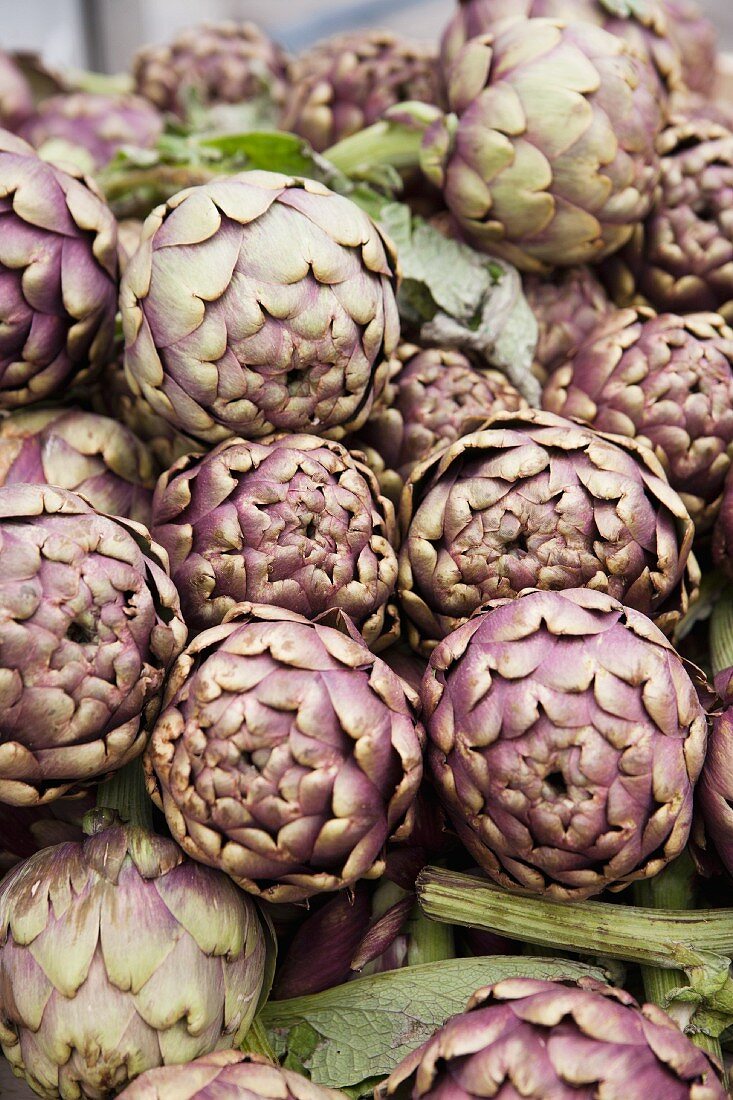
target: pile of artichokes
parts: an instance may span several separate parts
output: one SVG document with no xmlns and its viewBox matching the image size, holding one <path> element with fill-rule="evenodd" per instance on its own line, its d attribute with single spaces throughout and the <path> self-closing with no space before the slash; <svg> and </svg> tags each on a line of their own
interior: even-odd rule
<svg viewBox="0 0 733 1100">
<path fill-rule="evenodd" d="M 716 31 L 693 0 L 460 0 L 439 43 L 414 42 L 379 28 L 333 36 L 293 58 L 253 23 L 206 24 L 138 52 L 127 75 L 62 73 L 27 55 L 0 51 L 0 870 L 0 1088 L 11 1074 L 47 1100 L 335 1100 L 339 1097 L 722 1100 L 733 1068 L 733 275 L 733 110 L 718 90 Z"/>
</svg>

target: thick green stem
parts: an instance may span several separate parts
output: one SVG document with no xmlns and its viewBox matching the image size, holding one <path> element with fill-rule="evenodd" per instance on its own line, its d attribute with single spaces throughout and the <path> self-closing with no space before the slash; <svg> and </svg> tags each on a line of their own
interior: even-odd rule
<svg viewBox="0 0 733 1100">
<path fill-rule="evenodd" d="M 343 140 L 325 151 L 324 157 L 338 169 L 350 177 L 363 176 L 377 166 L 389 165 L 399 170 L 407 170 L 419 166 L 424 127 L 397 121 L 381 121 Z M 412 108 L 415 104 L 405 104 L 405 108 Z"/>
<path fill-rule="evenodd" d="M 454 928 L 449 924 L 429 920 L 416 905 L 407 923 L 406 929 L 409 944 L 407 956 L 407 965 L 412 966 L 455 958 Z"/>
<path fill-rule="evenodd" d="M 727 587 L 714 605 L 711 618 L 710 629 L 710 639 L 711 657 L 714 675 L 725 669 L 733 667 L 733 588 Z"/>
<path fill-rule="evenodd" d="M 274 1064 L 278 1062 L 277 1056 L 271 1045 L 266 1028 L 261 1022 L 259 1017 L 256 1016 L 239 1048 L 245 1053 L 258 1054 L 266 1058 Z"/>
<path fill-rule="evenodd" d="M 152 804 L 146 790 L 142 764 L 142 760 L 138 758 L 119 770 L 107 781 L 99 785 L 97 795 L 97 807 L 115 811 L 123 822 L 137 825 L 153 831 Z"/>
</svg>

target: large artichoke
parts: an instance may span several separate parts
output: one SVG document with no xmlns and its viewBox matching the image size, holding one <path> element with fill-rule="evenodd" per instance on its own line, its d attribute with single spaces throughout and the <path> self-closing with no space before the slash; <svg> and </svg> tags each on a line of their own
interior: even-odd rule
<svg viewBox="0 0 733 1100">
<path fill-rule="evenodd" d="M 243 604 L 231 621 L 198 635 L 177 662 L 168 681 L 164 707 L 148 747 L 146 764 L 173 836 L 190 856 L 226 871 L 242 887 L 271 901 L 297 901 L 317 893 L 340 889 L 381 873 L 385 843 L 411 810 L 422 776 L 422 731 L 413 714 L 409 689 L 365 644 L 346 617 L 336 611 L 313 622 L 280 608 Z"/>
<path fill-rule="evenodd" d="M 145 528 L 130 521 L 98 514 L 80 496 L 55 487 L 40 485 L 15 485 L 0 491 L 0 801 L 21 805 L 51 801 L 84 782 L 113 771 L 141 753 L 157 710 L 165 672 L 187 638 L 176 592 L 168 576 L 166 553 L 152 542 Z"/>
<path fill-rule="evenodd" d="M 162 132 L 163 121 L 159 112 L 147 99 L 133 95 L 112 95 L 88 92 L 79 92 L 50 97 L 41 103 L 34 114 L 20 130 L 20 135 L 37 149 L 50 142 L 82 147 L 90 154 L 93 167 L 97 169 L 104 167 L 124 144 L 144 149 L 153 146 Z"/>
<path fill-rule="evenodd" d="M 690 552 L 694 526 L 679 496 L 669 486 L 653 453 L 635 442 L 605 435 L 545 412 L 498 414 L 481 430 L 466 436 L 415 469 L 401 500 L 401 522 L 404 533 L 397 593 L 406 616 L 409 644 L 426 653 L 488 600 L 515 596 L 525 588 L 562 589 L 584 586 L 603 592 L 656 619 L 665 630 L 686 603 L 685 571 L 688 567 L 693 585 L 700 577 Z"/>
<path fill-rule="evenodd" d="M 586 265 L 559 270 L 552 278 L 529 276 L 524 279 L 524 293 L 538 323 L 538 341 L 534 359 L 535 373 L 543 382 L 555 368 L 565 363 L 613 308 L 607 293 L 591 268 Z"/>
<path fill-rule="evenodd" d="M 706 716 L 682 660 L 650 620 L 600 592 L 576 589 L 558 592 L 530 590 L 515 600 L 496 602 L 445 639 L 433 652 L 421 693 L 429 744 L 428 759 L 440 797 L 462 841 L 483 869 L 501 885 L 525 888 L 562 899 L 587 897 L 656 874 L 685 847 L 690 830 L 694 787 L 703 765 L 707 738 Z"/>
<path fill-rule="evenodd" d="M 733 875 L 733 708 L 728 708 L 715 719 L 711 729 L 707 754 L 698 789 L 698 802 L 706 832 L 710 837 L 721 860 L 729 873 Z"/>
<path fill-rule="evenodd" d="M 536 19 L 507 23 L 493 34 L 471 40 L 457 56 L 448 76 L 449 100 L 453 114 L 440 118 L 425 131 L 421 161 L 430 180 L 442 189 L 445 200 L 463 232 L 478 248 L 499 255 L 524 271 L 541 273 L 549 268 L 597 261 L 621 248 L 629 239 L 635 225 L 649 213 L 659 177 L 659 159 L 654 146 L 661 127 L 661 112 L 650 68 L 622 40 L 590 24 Z"/>
<path fill-rule="evenodd" d="M 253 23 L 223 22 L 184 29 L 169 45 L 147 45 L 137 52 L 133 61 L 133 69 L 136 91 L 161 109 L 183 115 L 194 102 L 204 106 L 221 103 L 240 103 L 267 93 L 279 102 L 284 98 L 287 58 L 283 51 Z"/>
<path fill-rule="evenodd" d="M 166 1067 L 148 1071 L 127 1088 L 123 1094 L 124 1100 L 219 1100 L 226 1096 L 240 1100 L 344 1100 L 344 1094 L 315 1084 L 300 1074 L 269 1063 L 262 1057 L 237 1051 L 218 1051 L 186 1065 Z"/>
<path fill-rule="evenodd" d="M 47 806 L 10 807 L 0 802 L 0 878 L 15 864 L 44 848 L 67 841 L 81 840 L 83 835 L 82 821 L 86 812 L 94 807 L 96 798 L 94 793 L 86 792 L 81 796 L 59 799 Z"/>
<path fill-rule="evenodd" d="M 601 431 L 632 438 L 652 449 L 699 529 L 710 527 L 718 510 L 733 451 L 733 333 L 718 314 L 671 315 L 650 316 L 646 311 L 622 310 L 613 312 L 569 361 L 552 375 L 543 392 L 543 407 L 556 414 L 583 419 Z"/>
<path fill-rule="evenodd" d="M 312 618 L 335 606 L 350 616 L 371 645 L 391 623 L 386 608 L 397 581 L 396 526 L 392 504 L 380 496 L 375 476 L 339 444 L 308 435 L 287 435 L 260 442 L 226 441 L 208 455 L 183 458 L 161 477 L 154 499 L 153 536 L 168 552 L 172 577 L 180 595 L 185 621 L 195 631 L 218 624 L 235 604 L 244 601 L 276 605 Z"/>
<path fill-rule="evenodd" d="M 210 443 L 235 435 L 256 439 L 279 430 L 342 434 L 363 424 L 387 379 L 390 358 L 399 340 L 394 261 L 387 241 L 358 206 L 316 182 L 258 170 L 183 191 L 148 216 L 139 249 L 128 264 L 122 280 L 121 308 L 126 341 L 126 368 L 131 387 L 145 398 L 154 411 L 186 434 Z"/>
<path fill-rule="evenodd" d="M 291 86 L 281 128 L 303 135 L 317 151 L 323 151 L 341 139 L 359 131 L 380 119 L 386 109 L 405 100 L 435 103 L 438 98 L 438 67 L 435 52 L 425 45 L 410 42 L 388 31 L 364 30 L 334 37 L 318 44 L 293 62 L 289 74 Z"/>
<path fill-rule="evenodd" d="M 105 363 L 111 352 L 117 306 L 117 236 L 115 219 L 91 181 L 44 162 L 27 143 L 5 131 L 0 131 L 0 410 L 17 408 L 56 394 L 72 381 L 84 382 Z"/>
<path fill-rule="evenodd" d="M 149 524 L 151 515 L 152 491 L 155 486 L 155 470 L 148 450 L 129 429 L 115 420 L 76 408 L 45 408 L 16 412 L 0 421 L 0 486 L 26 483 L 51 484 L 79 493 L 97 510 Z"/>
<path fill-rule="evenodd" d="M 26 78 L 12 57 L 0 49 L 0 126 L 15 132 L 32 114 L 34 110 L 34 102 L 31 88 Z"/>
<path fill-rule="evenodd" d="M 365 453 L 378 475 L 385 494 L 397 500 L 405 481 L 416 465 L 434 452 L 478 427 L 494 411 L 514 411 L 527 407 L 527 403 L 503 374 L 492 370 L 477 370 L 461 352 L 438 348 L 422 348 L 409 344 L 402 344 L 396 355 L 402 366 L 387 388 L 385 408 L 376 410 L 360 431 L 349 439 L 349 446 Z"/>
<path fill-rule="evenodd" d="M 491 1096 L 501 1100 L 529 1097 L 545 1100 L 588 1100 L 598 1097 L 656 1100 L 725 1100 L 726 1093 L 708 1059 L 661 1009 L 654 1005 L 639 1006 L 628 993 L 586 978 L 577 984 L 513 978 L 480 990 L 470 999 L 466 1012 L 449 1020 L 430 1040 L 407 1057 L 376 1092 L 377 1098 L 391 1097 L 472 1100 Z"/>
<path fill-rule="evenodd" d="M 254 905 L 223 875 L 187 859 L 174 842 L 131 825 L 106 827 L 100 817 L 98 831 L 80 843 L 68 843 L 44 850 L 11 871 L 0 886 L 0 1044 L 16 1075 L 24 1077 L 41 1096 L 97 1099 L 117 1092 L 139 1074 L 156 1066 L 186 1062 L 217 1049 L 236 1047 L 242 1040 L 255 1013 L 264 975 L 266 942 Z"/>
</svg>

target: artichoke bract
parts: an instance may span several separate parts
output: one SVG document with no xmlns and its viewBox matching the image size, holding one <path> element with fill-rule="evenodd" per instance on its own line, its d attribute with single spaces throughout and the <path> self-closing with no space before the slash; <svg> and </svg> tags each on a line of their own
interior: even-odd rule
<svg viewBox="0 0 733 1100">
<path fill-rule="evenodd" d="M 409 344 L 402 344 L 396 356 L 403 366 L 388 384 L 385 409 L 377 409 L 360 431 L 348 439 L 348 446 L 364 453 L 378 476 L 385 495 L 397 500 L 405 481 L 417 464 L 431 454 L 478 427 L 493 411 L 514 411 L 527 407 L 527 403 L 514 386 L 498 371 L 476 369 L 462 352 L 438 348 L 422 348 Z"/>
<path fill-rule="evenodd" d="M 661 113 L 651 69 L 620 39 L 590 24 L 531 18 L 500 26 L 495 33 L 470 40 L 456 58 L 448 73 L 449 105 L 454 114 L 437 119 L 424 133 L 421 164 L 429 179 L 442 190 L 445 201 L 463 232 L 474 246 L 509 261 L 522 271 L 541 273 L 551 268 L 598 261 L 622 247 L 651 208 L 660 172 L 655 143 L 661 128 Z"/>
<path fill-rule="evenodd" d="M 170 44 L 144 46 L 133 58 L 133 73 L 136 91 L 161 109 L 183 115 L 194 102 L 202 106 L 224 103 L 242 103 L 267 93 L 278 102 L 285 96 L 287 55 L 253 23 L 222 22 L 184 29 Z"/>
<path fill-rule="evenodd" d="M 733 875 L 733 708 L 729 707 L 715 719 L 712 725 L 705 762 L 698 788 L 698 804 L 707 835 L 712 839 L 717 853 L 728 872 Z"/>
<path fill-rule="evenodd" d="M 0 884 L 0 1047 L 16 1073 L 44 1097 L 97 1099 L 118 1092 L 140 1073 L 158 1066 L 186 1062 L 217 1049 L 232 1048 L 242 1041 L 256 1010 L 265 972 L 266 938 L 254 905 L 226 876 L 187 859 L 174 842 L 132 825 L 105 827 L 101 816 L 99 830 L 79 843 L 67 843 L 44 850 L 12 870 Z"/>
<path fill-rule="evenodd" d="M 169 1066 L 147 1071 L 123 1092 L 124 1100 L 219 1100 L 224 1095 L 240 1100 L 344 1100 L 344 1094 L 315 1084 L 300 1074 L 273 1064 L 260 1056 L 232 1051 L 220 1051 L 202 1057 L 187 1065 Z"/>
<path fill-rule="evenodd" d="M 703 765 L 707 738 L 707 719 L 682 660 L 651 620 L 599 592 L 577 589 L 560 592 L 529 591 L 515 600 L 496 603 L 458 629 L 434 650 L 420 691 L 428 738 L 428 759 L 439 795 L 463 843 L 486 872 L 502 886 L 524 888 L 560 899 L 584 898 L 656 874 L 683 850 L 690 831 L 694 787 Z"/>
<path fill-rule="evenodd" d="M 71 381 L 83 383 L 102 367 L 111 354 L 117 308 L 118 278 L 117 234 L 115 218 L 91 181 L 42 161 L 30 144 L 0 129 L 0 411 L 13 409 L 56 395 Z"/>
<path fill-rule="evenodd" d="M 733 453 L 733 332 L 718 314 L 703 314 L 650 316 L 647 311 L 621 310 L 613 312 L 577 351 L 570 361 L 551 376 L 543 392 L 543 407 L 553 413 L 581 419 L 604 432 L 633 438 L 652 449 L 664 468 L 672 487 L 678 492 L 699 531 L 710 527 L 720 506 L 723 489 Z"/>
<path fill-rule="evenodd" d="M 610 298 L 590 266 L 579 266 L 558 271 L 553 278 L 526 277 L 524 281 L 525 296 L 538 322 L 538 341 L 534 361 L 534 371 L 543 382 L 553 370 L 565 363 L 613 308 Z"/>
<path fill-rule="evenodd" d="M 281 430 L 341 435 L 363 423 L 385 385 L 399 337 L 395 265 L 389 244 L 366 214 L 350 201 L 316 182 L 257 170 L 185 190 L 151 213 L 145 223 L 141 245 L 128 264 L 122 280 L 120 304 L 126 341 L 125 364 L 130 386 L 162 417 L 185 434 L 211 444 L 235 435 L 253 440 Z"/>
<path fill-rule="evenodd" d="M 436 103 L 438 99 L 438 67 L 435 52 L 425 45 L 408 41 L 388 31 L 373 30 L 339 35 L 320 43 L 293 61 L 289 70 L 290 88 L 281 126 L 306 138 L 318 152 L 380 120 L 386 109 L 406 100 Z"/>
<path fill-rule="evenodd" d="M 690 552 L 695 528 L 678 494 L 667 484 L 662 467 L 651 452 L 634 441 L 605 436 L 579 424 L 547 413 L 533 411 L 495 415 L 481 430 L 471 433 L 416 467 L 406 486 L 400 503 L 400 520 L 404 536 L 399 565 L 398 597 L 406 619 L 407 637 L 412 647 L 425 653 L 489 600 L 515 596 L 525 588 L 558 589 L 587 587 L 603 592 L 654 618 L 663 630 L 671 627 L 687 604 L 687 583 L 694 589 L 700 572 Z"/>
<path fill-rule="evenodd" d="M 155 144 L 163 129 L 162 116 L 148 100 L 136 95 L 112 95 L 88 92 L 78 92 L 50 97 L 40 104 L 33 115 L 19 131 L 21 136 L 37 149 L 51 142 L 80 147 L 89 152 L 95 169 L 103 168 L 124 145 L 147 149 Z"/>
<path fill-rule="evenodd" d="M 185 644 L 186 634 L 177 593 L 167 573 L 166 552 L 152 543 L 146 528 L 131 521 L 99 514 L 79 495 L 47 485 L 15 485 L 0 489 L 0 747 L 0 801 L 23 806 L 50 801 L 91 780 L 113 772 L 143 752 L 149 725 L 157 714 L 165 671 Z"/>
<path fill-rule="evenodd" d="M 587 978 L 576 984 L 513 977 L 477 991 L 469 1002 L 465 1013 L 453 1017 L 424 1044 L 406 1058 L 374 1093 L 379 1100 L 390 1096 L 462 1100 L 492 1096 L 502 1100 L 521 1096 L 563 1100 L 608 1096 L 642 1100 L 647 1096 L 667 1100 L 725 1100 L 726 1093 L 710 1061 L 657 1005 L 640 1006 L 628 993 Z"/>
<path fill-rule="evenodd" d="M 374 644 L 392 623 L 386 609 L 397 581 L 396 526 L 392 503 L 380 496 L 375 475 L 337 443 L 309 435 L 287 435 L 256 443 L 237 439 L 224 442 L 209 454 L 184 457 L 160 478 L 154 498 L 153 537 L 166 549 L 186 622 L 194 631 L 219 624 L 236 603 L 247 602 L 277 605 L 312 618 L 335 606 L 349 614 L 369 644 Z"/>
<path fill-rule="evenodd" d="M 51 484 L 80 494 L 98 511 L 133 519 L 149 525 L 151 516 L 152 492 L 155 486 L 155 471 L 152 459 L 146 448 L 129 429 L 115 420 L 76 408 L 43 408 L 16 412 L 0 421 L 0 486 L 27 483 Z"/>
<path fill-rule="evenodd" d="M 4 127 L 11 131 L 15 131 L 34 113 L 34 102 L 31 88 L 26 78 L 12 57 L 0 49 L 0 126 Z"/>
<path fill-rule="evenodd" d="M 86 812 L 95 806 L 95 794 L 86 792 L 80 797 L 62 798 L 47 806 L 11 807 L 0 803 L 0 878 L 15 864 L 44 848 L 67 841 L 81 840 L 83 836 L 82 821 Z"/>
<path fill-rule="evenodd" d="M 269 901 L 286 902 L 352 886 L 357 880 L 382 874 L 384 845 L 412 808 L 422 777 L 422 730 L 413 713 L 414 695 L 385 663 L 371 653 L 344 613 L 329 613 L 314 622 L 280 608 L 243 604 L 224 624 L 201 633 L 182 654 L 169 677 L 163 709 L 144 757 L 154 799 L 162 806 L 172 835 L 190 856 L 226 871 L 240 887 Z"/>
</svg>

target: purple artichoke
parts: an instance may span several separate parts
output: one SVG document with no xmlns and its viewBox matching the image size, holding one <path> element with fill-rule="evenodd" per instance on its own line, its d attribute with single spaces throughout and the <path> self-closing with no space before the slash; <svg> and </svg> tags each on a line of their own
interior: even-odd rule
<svg viewBox="0 0 733 1100">
<path fill-rule="evenodd" d="M 314 622 L 280 608 L 242 604 L 234 618 L 197 636 L 175 665 L 167 685 L 164 707 L 145 755 L 155 799 L 162 805 L 172 835 L 190 856 L 226 871 L 242 888 L 273 902 L 298 901 L 315 894 L 350 887 L 362 877 L 378 877 L 384 867 L 383 852 L 387 841 L 411 809 L 422 777 L 422 730 L 414 717 L 412 693 L 386 664 L 373 655 L 343 613 L 333 612 Z"/>
<path fill-rule="evenodd" d="M 693 0 L 660 0 L 667 22 L 667 32 L 673 44 L 681 56 L 683 81 L 690 90 L 710 97 L 714 90 L 717 74 L 717 32 L 713 23 L 705 15 L 700 4 Z"/>
<path fill-rule="evenodd" d="M 695 528 L 679 496 L 668 485 L 661 467 L 649 450 L 630 440 L 606 436 L 545 412 L 496 415 L 481 430 L 466 436 L 419 466 L 408 481 L 401 503 L 401 525 L 405 535 L 400 556 L 398 596 L 407 621 L 407 635 L 412 647 L 426 653 L 490 599 L 513 597 L 526 588 L 561 589 L 585 586 L 603 592 L 650 616 L 667 630 L 687 603 L 686 568 L 693 588 L 700 575 L 690 551 Z"/>
<path fill-rule="evenodd" d="M 726 1093 L 708 1059 L 661 1009 L 652 1004 L 640 1008 L 630 994 L 587 978 L 576 984 L 513 977 L 476 992 L 469 1002 L 466 1012 L 449 1020 L 428 1042 L 408 1056 L 375 1093 L 378 1100 L 394 1095 L 412 1098 L 470 1100 L 491 1096 L 503 1100 L 531 1097 L 544 1100 L 589 1100 L 593 1097 L 666 1100 L 725 1100 Z"/>
<path fill-rule="evenodd" d="M 661 127 L 660 104 L 650 68 L 620 39 L 590 24 L 531 19 L 504 24 L 494 34 L 471 40 L 456 57 L 447 79 L 452 114 L 440 118 L 428 128 L 423 139 L 422 166 L 431 182 L 442 189 L 445 201 L 466 237 L 479 249 L 498 255 L 526 272 L 544 273 L 553 266 L 568 266 L 597 261 L 619 249 L 630 239 L 634 226 L 650 212 L 659 177 L 659 159 L 654 146 Z"/>
<path fill-rule="evenodd" d="M 705 762 L 698 788 L 698 803 L 706 832 L 713 842 L 718 855 L 729 873 L 733 875 L 733 708 L 728 708 L 716 718 L 712 726 Z"/>
<path fill-rule="evenodd" d="M 186 634 L 175 589 L 167 574 L 166 553 L 152 542 L 145 528 L 130 521 L 98 514 L 82 497 L 53 486 L 17 485 L 0 489 L 0 552 L 4 566 L 0 574 L 0 801 L 22 806 L 54 800 L 74 788 L 117 769 L 143 752 L 149 726 L 157 713 L 165 671 L 185 644 Z"/>
<path fill-rule="evenodd" d="M 251 22 L 239 23 L 225 22 L 217 24 L 205 24 L 182 31 L 169 45 L 146 45 L 134 56 L 133 69 L 136 91 L 162 110 L 184 115 L 193 102 L 205 106 L 221 103 L 241 103 L 266 94 L 279 103 L 285 96 L 287 58 L 282 50 Z"/>
<path fill-rule="evenodd" d="M 9 873 L 0 886 L 0 1045 L 13 1070 L 43 1096 L 98 1099 L 120 1091 L 136 1076 L 153 1067 L 186 1062 L 212 1051 L 236 1046 L 243 1040 L 256 1009 L 265 971 L 265 936 L 254 905 L 226 876 L 187 859 L 173 842 L 131 825 L 107 827 L 101 814 L 93 835 L 78 843 L 65 843 L 38 853 Z"/>
<path fill-rule="evenodd" d="M 538 342 L 535 357 L 535 373 L 543 381 L 558 367 L 565 363 L 613 308 L 612 304 L 605 290 L 589 266 L 573 267 L 557 272 L 553 278 L 526 277 L 524 281 L 525 296 L 538 322 Z"/>
<path fill-rule="evenodd" d="M 678 492 L 699 531 L 712 525 L 719 508 L 733 449 L 733 333 L 718 314 L 671 315 L 650 316 L 647 311 L 626 310 L 613 312 L 569 361 L 552 375 L 543 392 L 543 407 L 554 413 L 584 420 L 600 431 L 632 438 L 652 449 L 666 472 L 672 487 Z"/>
<path fill-rule="evenodd" d="M 92 182 L 44 162 L 27 143 L 5 131 L 0 131 L 0 410 L 17 408 L 58 394 L 73 380 L 82 384 L 103 366 L 111 354 L 117 305 L 117 236 L 115 219 Z"/>
<path fill-rule="evenodd" d="M 0 126 L 12 131 L 16 130 L 33 114 L 34 108 L 33 94 L 29 83 L 19 67 L 10 55 L 0 49 Z"/>
<path fill-rule="evenodd" d="M 311 619 L 335 606 L 349 614 L 369 644 L 376 642 L 393 621 L 386 609 L 397 581 L 396 526 L 392 504 L 380 496 L 375 476 L 339 444 L 308 435 L 287 435 L 260 442 L 226 441 L 208 455 L 191 455 L 178 461 L 159 481 L 154 500 L 153 536 L 168 552 L 172 577 L 180 594 L 185 621 L 197 631 L 219 624 L 234 605 L 244 601 L 281 606 Z"/>
<path fill-rule="evenodd" d="M 282 128 L 304 136 L 317 151 L 323 151 L 340 140 L 378 121 L 387 109 L 405 100 L 432 103 L 438 102 L 438 67 L 435 52 L 427 46 L 410 42 L 387 31 L 362 30 L 328 39 L 294 60 L 289 73 L 291 87 L 282 121 Z"/>
<path fill-rule="evenodd" d="M 60 799 L 47 806 L 10 807 L 0 802 L 0 878 L 13 866 L 44 848 L 64 842 L 81 840 L 83 836 L 82 821 L 86 812 L 95 807 L 96 793 L 85 792 L 80 796 Z"/>
<path fill-rule="evenodd" d="M 429 742 L 428 759 L 439 795 L 463 843 L 482 868 L 502 886 L 524 888 L 560 899 L 584 898 L 656 874 L 685 847 L 690 830 L 694 787 L 703 765 L 707 736 L 706 716 L 684 664 L 652 621 L 600 592 L 576 588 L 562 592 L 529 591 L 512 601 L 497 601 L 437 645 L 420 691 Z"/>
<path fill-rule="evenodd" d="M 123 274 L 120 302 L 126 341 L 126 370 L 133 393 L 141 395 L 158 415 L 186 434 L 212 444 L 235 435 L 254 440 L 278 431 L 310 431 L 340 435 L 363 424 L 385 385 L 399 337 L 395 265 L 388 242 L 358 206 L 315 181 L 290 178 L 270 172 L 248 172 L 179 193 L 147 217 L 141 244 Z"/>
<path fill-rule="evenodd" d="M 733 580 L 733 474 L 729 474 L 725 485 L 720 509 L 713 533 L 712 548 L 714 563 L 726 573 L 729 578 Z"/>
<path fill-rule="evenodd" d="M 173 1066 L 147 1071 L 123 1092 L 124 1100 L 220 1100 L 224 1097 L 240 1100 L 345 1100 L 344 1094 L 315 1084 L 300 1074 L 269 1063 L 262 1057 L 237 1051 L 218 1051 L 186 1065 Z"/>
<path fill-rule="evenodd" d="M 152 460 L 146 448 L 129 429 L 114 420 L 75 408 L 31 410 L 14 413 L 0 421 L 0 486 L 31 483 L 55 485 L 80 494 L 98 511 L 129 518 L 145 524 L 150 523 L 155 473 Z"/>
<path fill-rule="evenodd" d="M 494 370 L 476 370 L 462 352 L 403 344 L 396 353 L 402 367 L 388 386 L 385 397 L 386 408 L 376 410 L 361 430 L 348 441 L 351 448 L 365 453 L 378 476 L 385 494 L 397 501 L 405 481 L 416 465 L 431 454 L 475 429 L 492 413 L 498 411 L 512 412 L 527 407 L 526 401 L 504 375 Z"/>
</svg>

